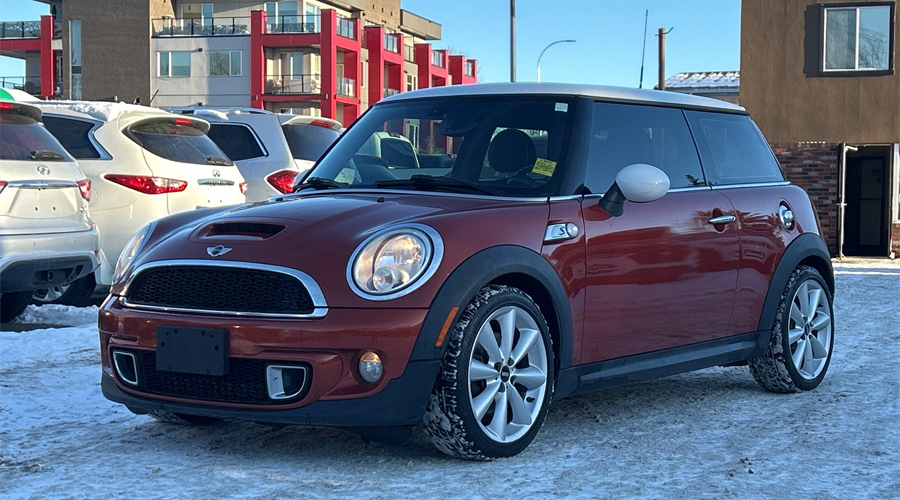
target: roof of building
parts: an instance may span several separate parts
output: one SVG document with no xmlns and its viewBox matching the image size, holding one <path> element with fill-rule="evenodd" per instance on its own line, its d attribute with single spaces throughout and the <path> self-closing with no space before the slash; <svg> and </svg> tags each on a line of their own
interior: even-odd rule
<svg viewBox="0 0 900 500">
<path fill-rule="evenodd" d="M 387 103 L 419 98 L 489 95 L 571 95 L 606 101 L 672 105 L 681 107 L 702 108 L 738 113 L 745 113 L 744 108 L 724 101 L 674 92 L 605 86 L 552 83 L 489 83 L 483 84 L 455 85 L 431 88 L 396 94 L 379 101 Z"/>
<path fill-rule="evenodd" d="M 740 76 L 739 71 L 726 71 L 722 72 L 691 72 L 679 73 L 665 80 L 665 85 L 667 89 L 679 90 L 716 91 L 737 92 L 739 88 Z"/>
</svg>

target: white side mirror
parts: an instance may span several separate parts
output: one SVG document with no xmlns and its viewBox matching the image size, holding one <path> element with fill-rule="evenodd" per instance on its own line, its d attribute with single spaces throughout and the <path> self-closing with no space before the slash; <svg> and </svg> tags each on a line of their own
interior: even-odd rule
<svg viewBox="0 0 900 500">
<path fill-rule="evenodd" d="M 655 201 L 666 194 L 670 186 L 670 181 L 667 175 L 661 170 L 649 164 L 632 164 L 621 169 L 616 177 L 616 182 L 627 200 L 640 203 Z"/>
</svg>

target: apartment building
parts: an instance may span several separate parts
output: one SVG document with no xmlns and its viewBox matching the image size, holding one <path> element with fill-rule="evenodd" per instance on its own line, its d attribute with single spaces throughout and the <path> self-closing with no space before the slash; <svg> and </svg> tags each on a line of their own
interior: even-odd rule
<svg viewBox="0 0 900 500">
<path fill-rule="evenodd" d="M 477 61 L 432 48 L 431 42 L 441 38 L 441 25 L 401 8 L 400 0 L 293 0 L 269 2 L 246 0 L 118 0 L 114 3 L 91 0 L 47 0 L 52 13 L 38 21 L 0 24 L 0 54 L 26 60 L 26 77 L 9 82 L 21 84 L 28 91 L 45 98 L 137 100 L 158 107 L 198 105 L 248 107 L 329 117 L 348 125 L 371 104 L 390 94 L 434 86 L 477 82 Z"/>
<path fill-rule="evenodd" d="M 900 76 L 897 69 L 900 62 L 896 45 L 900 31 L 896 18 L 897 1 L 865 0 L 836 3 L 817 2 L 813 0 L 759 0 L 742 2 L 741 31 L 740 102 L 752 115 L 770 142 L 790 180 L 806 189 L 816 204 L 826 241 L 835 255 L 862 256 L 884 256 L 900 254 Z"/>
</svg>

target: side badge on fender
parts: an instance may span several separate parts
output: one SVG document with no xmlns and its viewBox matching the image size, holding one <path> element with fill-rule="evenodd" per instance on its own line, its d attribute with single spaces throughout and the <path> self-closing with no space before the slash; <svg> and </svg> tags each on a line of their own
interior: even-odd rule
<svg viewBox="0 0 900 500">
<path fill-rule="evenodd" d="M 226 254 L 232 250 L 231 248 L 225 247 L 223 245 L 219 245 L 214 247 L 207 247 L 207 251 L 210 256 L 215 257 Z"/>
</svg>

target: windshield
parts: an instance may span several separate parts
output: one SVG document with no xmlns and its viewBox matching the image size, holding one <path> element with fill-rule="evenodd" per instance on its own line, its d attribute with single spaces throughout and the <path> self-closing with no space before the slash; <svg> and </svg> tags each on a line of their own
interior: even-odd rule
<svg viewBox="0 0 900 500">
<path fill-rule="evenodd" d="M 154 121 L 131 126 L 128 130 L 128 135 L 143 148 L 157 156 L 173 161 L 185 163 L 211 165 L 233 165 L 222 150 L 201 130 L 192 126 L 164 121 Z"/>
<path fill-rule="evenodd" d="M 353 187 L 450 191 L 508 196 L 548 196 L 557 194 L 563 175 L 574 99 L 555 97 L 493 96 L 430 99 L 378 105 L 372 108 L 359 122 L 349 129 L 332 149 L 307 176 L 301 187 Z"/>
<path fill-rule="evenodd" d="M 52 161 L 73 161 L 67 152 L 53 136 L 38 122 L 27 116 L 9 112 L 0 112 L 0 160 L 18 160 L 47 162 Z"/>
<path fill-rule="evenodd" d="M 339 133 L 335 130 L 318 125 L 310 124 L 288 124 L 282 126 L 283 131 L 291 152 L 293 158 L 302 160 L 317 161 L 333 142 L 339 137 Z"/>
</svg>

